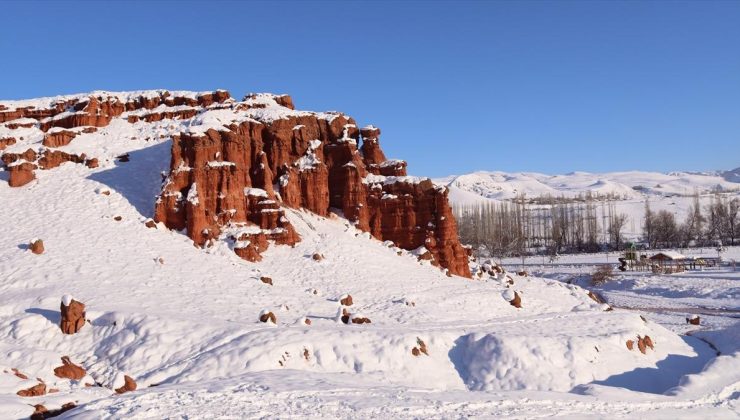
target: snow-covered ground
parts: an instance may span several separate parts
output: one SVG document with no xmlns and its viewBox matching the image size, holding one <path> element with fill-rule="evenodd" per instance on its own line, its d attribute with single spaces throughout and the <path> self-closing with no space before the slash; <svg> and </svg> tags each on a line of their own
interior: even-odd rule
<svg viewBox="0 0 740 420">
<path fill-rule="evenodd" d="M 259 263 L 244 262 L 224 244 L 201 250 L 180 232 L 147 228 L 143 223 L 152 214 L 163 171 L 169 166 L 170 133 L 182 127 L 178 121 L 129 124 L 115 119 L 109 126 L 81 137 L 62 150 L 86 151 L 102 160 L 97 170 L 68 163 L 56 169 L 37 172 L 37 180 L 19 189 L 0 184 L 0 418 L 27 418 L 39 403 L 52 410 L 72 401 L 79 405 L 61 418 L 176 418 L 311 417 L 348 418 L 542 416 L 584 417 L 735 418 L 738 414 L 738 325 L 728 320 L 708 322 L 702 335 L 684 336 L 670 318 L 631 309 L 641 296 L 655 296 L 649 306 L 665 306 L 678 297 L 700 307 L 716 300 L 716 307 L 737 309 L 737 276 L 725 271 L 681 281 L 679 276 L 624 278 L 602 290 L 608 299 L 627 296 L 613 311 L 589 298 L 586 289 L 564 281 L 569 272 L 548 266 L 535 276 L 499 275 L 472 280 L 449 276 L 410 253 L 372 239 L 336 215 L 326 219 L 300 210 L 286 213 L 302 240 L 294 247 L 270 246 Z M 62 335 L 58 327 L 61 296 L 70 294 L 87 305 L 88 324 L 76 335 Z M 88 376 L 79 381 L 57 378 L 53 372 L 63 355 L 87 369 Z M 353 296 L 352 314 L 368 317 L 372 324 L 342 324 L 339 298 L 347 293 Z M 38 397 L 19 397 L 15 393 L 40 381 L 59 391 Z M 119 396 L 113 392 L 123 373 L 135 379 L 139 389 Z M 650 336 L 655 349 L 628 350 L 627 341 Z M 27 245 L 32 238 L 43 238 L 46 250 L 41 256 L 31 253 Z M 260 323 L 257 316 L 265 309 L 276 314 L 277 324 Z M 523 299 L 518 310 L 507 299 L 513 289 Z M 130 153 L 130 162 L 115 161 L 115 155 Z M 428 354 L 411 353 L 423 344 Z M 678 296 L 678 287 L 687 287 L 687 296 Z M 311 258 L 316 252 L 325 256 L 320 262 Z M 29 379 L 17 377 L 11 369 L 17 369 Z M 269 275 L 272 286 L 259 280 Z"/>
</svg>

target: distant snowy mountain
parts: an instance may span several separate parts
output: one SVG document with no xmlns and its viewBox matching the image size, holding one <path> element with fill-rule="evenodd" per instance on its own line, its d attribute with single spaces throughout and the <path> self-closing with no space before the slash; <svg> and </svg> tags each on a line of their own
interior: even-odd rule
<svg viewBox="0 0 740 420">
<path fill-rule="evenodd" d="M 450 189 L 450 197 L 453 202 L 461 203 L 474 202 L 482 199 L 507 200 L 522 195 L 531 198 L 549 195 L 559 197 L 574 197 L 588 193 L 598 196 L 611 196 L 627 200 L 639 199 L 645 196 L 663 196 L 689 195 L 695 192 L 706 193 L 717 190 L 726 191 L 740 190 L 740 168 L 719 174 L 682 172 L 663 173 L 638 171 L 603 173 L 572 172 L 564 175 L 549 175 L 538 173 L 507 173 L 498 171 L 492 172 L 482 171 L 436 179 L 435 182 L 445 185 Z"/>
<path fill-rule="evenodd" d="M 732 170 L 723 172 L 722 176 L 726 181 L 736 183 L 740 183 L 740 167 L 739 167 Z"/>
</svg>

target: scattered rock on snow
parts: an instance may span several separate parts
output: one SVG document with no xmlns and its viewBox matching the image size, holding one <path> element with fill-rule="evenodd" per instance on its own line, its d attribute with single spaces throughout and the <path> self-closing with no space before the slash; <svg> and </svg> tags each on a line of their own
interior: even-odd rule
<svg viewBox="0 0 740 420">
<path fill-rule="evenodd" d="M 261 278 L 260 276 L 260 281 L 265 284 L 273 285 L 273 282 L 271 278 L 266 276 L 262 276 Z"/>
<path fill-rule="evenodd" d="M 45 250 L 43 241 L 40 239 L 36 239 L 30 243 L 30 248 L 31 252 L 38 255 L 43 254 Z"/>
<path fill-rule="evenodd" d="M 80 380 L 85 377 L 86 373 L 85 369 L 71 362 L 70 358 L 68 356 L 64 356 L 61 358 L 63 365 L 58 367 L 54 369 L 55 376 L 72 380 Z"/>
<path fill-rule="evenodd" d="M 274 324 L 276 324 L 276 316 L 270 311 L 264 310 L 260 313 L 259 317 L 259 321 L 265 323 L 270 322 Z"/>
<path fill-rule="evenodd" d="M 16 368 L 12 368 L 11 370 L 14 375 L 19 378 L 24 380 L 28 379 L 28 376 L 22 373 Z"/>
<path fill-rule="evenodd" d="M 511 305 L 517 308 L 521 308 L 521 298 L 518 292 L 514 291 L 510 289 L 508 289 L 504 291 L 502 295 L 504 299 L 508 301 Z"/>
<path fill-rule="evenodd" d="M 35 412 L 30 416 L 31 420 L 41 420 L 56 417 L 78 406 L 73 402 L 69 402 L 64 404 L 63 404 L 61 408 L 52 410 L 48 410 L 45 406 L 39 404 L 34 406 Z"/>
<path fill-rule="evenodd" d="M 60 306 L 61 314 L 60 328 L 64 334 L 75 334 L 85 325 L 85 305 L 82 303 L 73 299 L 71 295 L 64 295 Z"/>
<path fill-rule="evenodd" d="M 127 375 L 124 375 L 123 380 L 124 380 L 124 384 L 120 387 L 115 389 L 115 393 L 122 394 L 126 392 L 133 391 L 137 389 L 137 385 L 133 378 Z"/>
<path fill-rule="evenodd" d="M 319 253 L 315 253 L 312 255 L 312 259 L 316 261 L 322 261 L 324 258 L 325 257 L 321 254 Z"/>
<path fill-rule="evenodd" d="M 155 221 L 152 219 L 147 219 L 145 223 L 145 226 L 148 228 L 152 228 L 156 229 L 157 226 Z"/>
<path fill-rule="evenodd" d="M 427 349 L 426 345 L 424 341 L 417 337 L 417 346 L 412 348 L 412 355 L 416 356 L 420 356 L 422 354 L 429 355 Z"/>
<path fill-rule="evenodd" d="M 688 324 L 695 325 L 700 325 L 700 316 L 696 315 L 692 315 L 694 316 L 688 317 L 687 316 L 686 321 Z"/>
<path fill-rule="evenodd" d="M 16 394 L 22 397 L 32 397 L 44 395 L 46 394 L 46 385 L 43 383 L 39 383 L 39 384 L 23 390 L 18 391 Z"/>
<path fill-rule="evenodd" d="M 371 323 L 371 321 L 369 318 L 365 317 L 352 317 L 351 322 L 355 324 L 362 324 Z"/>
<path fill-rule="evenodd" d="M 353 304 L 353 299 L 351 295 L 347 294 L 346 294 L 339 298 L 339 300 L 340 304 L 344 306 L 352 306 Z"/>
</svg>

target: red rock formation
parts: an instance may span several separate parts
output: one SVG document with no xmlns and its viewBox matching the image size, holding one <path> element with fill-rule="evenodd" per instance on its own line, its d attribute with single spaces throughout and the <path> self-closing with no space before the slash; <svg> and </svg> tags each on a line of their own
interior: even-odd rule
<svg viewBox="0 0 740 420">
<path fill-rule="evenodd" d="M 276 317 L 273 312 L 268 311 L 264 311 L 260 313 L 259 320 L 259 321 L 265 323 L 270 322 L 274 324 L 276 324 Z"/>
<path fill-rule="evenodd" d="M 124 375 L 124 385 L 116 389 L 115 388 L 115 393 L 122 394 L 126 392 L 134 391 L 137 389 L 137 385 L 133 378 L 127 375 Z"/>
<path fill-rule="evenodd" d="M 59 147 L 67 145 L 76 137 L 77 133 L 73 131 L 65 130 L 60 130 L 58 131 L 49 132 L 44 136 L 43 145 L 49 147 Z"/>
<path fill-rule="evenodd" d="M 46 386 L 44 383 L 40 383 L 27 389 L 21 390 L 16 393 L 18 396 L 25 397 L 32 397 L 44 395 L 46 394 Z"/>
<path fill-rule="evenodd" d="M 70 162 L 78 164 L 86 164 L 88 161 L 85 154 L 80 155 L 72 154 L 57 150 L 52 150 L 48 149 L 43 151 L 42 157 L 38 160 L 38 164 L 41 169 L 53 169 L 67 162 Z"/>
<path fill-rule="evenodd" d="M 80 380 L 85 377 L 86 373 L 85 369 L 71 362 L 70 358 L 67 355 L 61 358 L 63 365 L 55 368 L 54 371 L 55 376 L 72 380 Z"/>
<path fill-rule="evenodd" d="M 521 308 L 522 307 L 521 303 L 521 299 L 520 295 L 516 292 L 514 292 L 514 297 L 510 302 L 511 305 L 517 308 Z"/>
<path fill-rule="evenodd" d="M 651 349 L 654 349 L 654 346 L 652 340 L 649 336 L 646 335 L 643 339 L 644 344 Z"/>
<path fill-rule="evenodd" d="M 365 317 L 352 317 L 351 321 L 355 324 L 367 324 L 371 323 L 371 320 L 369 318 Z"/>
<path fill-rule="evenodd" d="M 6 153 L 2 155 L 1 159 L 3 163 L 9 166 L 10 165 L 21 160 L 24 160 L 28 162 L 32 162 L 36 161 L 37 157 L 37 153 L 32 149 L 28 149 L 22 153 Z"/>
<path fill-rule="evenodd" d="M 36 178 L 34 171 L 38 169 L 50 169 L 55 168 L 66 162 L 70 162 L 78 164 L 84 164 L 90 168 L 94 168 L 98 167 L 98 158 L 88 159 L 84 154 L 80 155 L 72 154 L 57 150 L 49 149 L 43 150 L 40 156 L 34 149 L 29 149 L 22 153 L 6 153 L 2 155 L 1 159 L 8 167 L 8 171 L 10 175 L 9 182 L 9 186 L 14 187 L 19 187 L 27 184 Z"/>
<path fill-rule="evenodd" d="M 75 300 L 68 295 L 65 295 L 60 306 L 61 314 L 60 328 L 64 334 L 75 334 L 85 325 L 85 305 L 82 303 Z"/>
<path fill-rule="evenodd" d="M 10 187 L 20 187 L 25 185 L 29 183 L 35 179 L 34 170 L 38 168 L 35 164 L 27 162 L 22 162 L 8 167 L 9 176 L 10 174 L 8 183 Z"/>
<path fill-rule="evenodd" d="M 43 241 L 41 239 L 37 239 L 37 240 L 32 241 L 29 248 L 32 252 L 33 253 L 38 255 L 43 254 L 45 250 Z"/>
<path fill-rule="evenodd" d="M 340 300 L 340 304 L 344 306 L 352 306 L 353 304 L 353 300 L 351 295 L 344 295 Z"/>
<path fill-rule="evenodd" d="M 69 402 L 62 405 L 61 408 L 57 409 L 48 410 L 45 406 L 38 404 L 34 406 L 34 412 L 31 416 L 31 420 L 41 420 L 56 417 L 78 406 L 73 402 Z"/>
<path fill-rule="evenodd" d="M 12 137 L 7 137 L 9 138 L 0 138 L 0 151 L 4 150 L 6 147 L 12 145 L 16 143 L 16 139 Z"/>
<path fill-rule="evenodd" d="M 11 370 L 15 376 L 19 378 L 24 380 L 28 379 L 28 376 L 22 373 L 16 368 L 12 368 Z"/>
</svg>

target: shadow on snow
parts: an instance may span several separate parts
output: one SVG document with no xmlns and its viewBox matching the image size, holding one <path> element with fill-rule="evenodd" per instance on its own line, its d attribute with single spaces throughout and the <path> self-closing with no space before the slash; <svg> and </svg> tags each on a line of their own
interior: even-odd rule
<svg viewBox="0 0 740 420">
<path fill-rule="evenodd" d="M 113 168 L 91 174 L 88 178 L 106 185 L 126 198 L 137 210 L 140 214 L 146 217 L 153 217 L 156 196 L 160 193 L 162 178 L 162 171 L 168 171 L 171 157 L 171 139 L 146 148 L 129 152 L 129 162 L 117 162 Z"/>
</svg>

